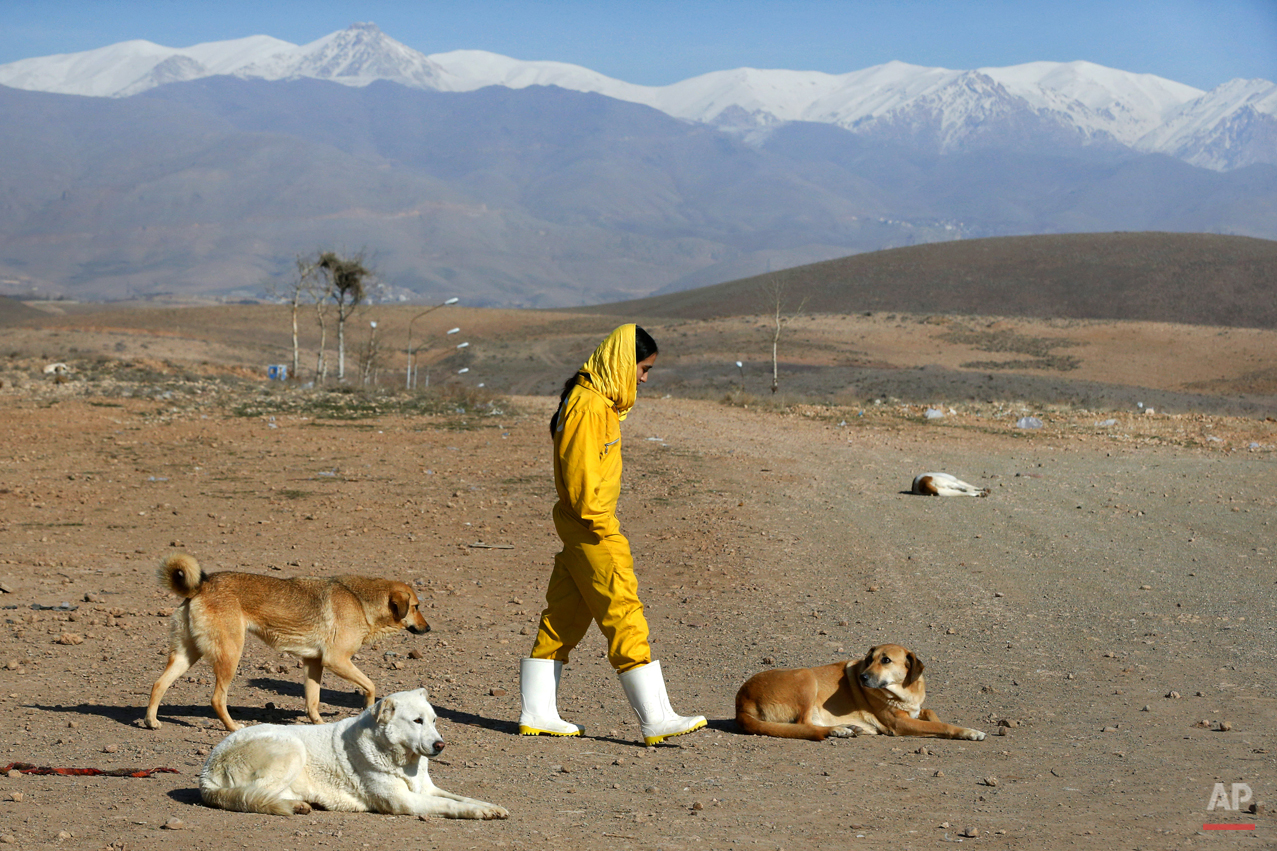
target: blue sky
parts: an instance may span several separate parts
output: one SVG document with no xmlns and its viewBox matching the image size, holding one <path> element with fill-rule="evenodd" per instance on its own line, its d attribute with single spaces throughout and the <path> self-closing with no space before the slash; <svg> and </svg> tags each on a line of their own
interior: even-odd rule
<svg viewBox="0 0 1277 851">
<path fill-rule="evenodd" d="M 83 51 L 130 39 L 145 39 L 171 47 L 264 34 L 302 44 L 358 21 L 374 21 L 390 36 L 426 54 L 457 49 L 483 49 L 525 60 L 550 59 L 578 64 L 629 82 L 659 86 L 711 71 L 740 67 L 800 69 L 844 73 L 896 59 L 914 64 L 961 69 L 1028 62 L 1085 60 L 1128 71 L 1154 74 L 1208 90 L 1235 77 L 1277 79 L 1277 0 L 875 0 L 699 0 L 635 2 L 628 0 L 415 0 L 352 2 L 341 0 L 0 0 L 0 64 L 28 57 Z"/>
</svg>

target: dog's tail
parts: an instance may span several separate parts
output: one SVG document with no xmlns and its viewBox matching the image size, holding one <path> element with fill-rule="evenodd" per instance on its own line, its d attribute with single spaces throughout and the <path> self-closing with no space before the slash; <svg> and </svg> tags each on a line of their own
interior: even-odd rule
<svg viewBox="0 0 1277 851">
<path fill-rule="evenodd" d="M 188 554 L 175 554 L 168 557 L 159 568 L 157 573 L 162 585 L 166 585 L 177 596 L 189 599 L 197 594 L 204 579 L 204 575 L 197 561 Z"/>
</svg>

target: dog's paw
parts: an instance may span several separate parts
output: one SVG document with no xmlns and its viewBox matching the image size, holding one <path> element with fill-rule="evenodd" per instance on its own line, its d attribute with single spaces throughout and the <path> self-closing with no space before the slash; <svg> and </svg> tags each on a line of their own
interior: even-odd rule
<svg viewBox="0 0 1277 851">
<path fill-rule="evenodd" d="M 485 804 L 484 806 L 476 808 L 476 813 L 474 817 L 486 820 L 501 819 L 506 819 L 510 816 L 508 812 L 505 808 L 492 804 Z"/>
<path fill-rule="evenodd" d="M 845 738 L 857 737 L 861 732 L 854 726 L 838 726 L 830 729 L 828 734 L 830 737 Z"/>
<path fill-rule="evenodd" d="M 312 813 L 312 806 L 308 803 L 304 801 L 299 801 L 294 803 L 293 808 L 293 813 L 296 815 L 306 815 Z"/>
<path fill-rule="evenodd" d="M 162 726 L 161 722 L 157 719 L 146 718 L 143 721 L 144 726 L 153 730 L 159 730 Z"/>
<path fill-rule="evenodd" d="M 960 737 L 961 739 L 975 741 L 983 741 L 986 737 L 986 733 L 979 730 L 964 728 Z"/>
</svg>

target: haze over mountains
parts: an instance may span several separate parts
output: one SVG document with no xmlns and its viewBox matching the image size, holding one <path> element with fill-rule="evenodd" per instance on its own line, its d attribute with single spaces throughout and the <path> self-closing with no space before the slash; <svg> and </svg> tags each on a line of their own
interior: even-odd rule
<svg viewBox="0 0 1277 851">
<path fill-rule="evenodd" d="M 758 272 L 900 245 L 987 236 L 1094 231 L 1195 231 L 1277 238 L 1277 86 L 1267 80 L 1232 81 L 1208 93 L 1164 79 L 1075 62 L 955 71 L 892 63 L 846 74 L 744 69 L 709 74 L 663 87 L 636 86 L 564 63 L 524 62 L 474 50 L 423 56 L 364 23 L 300 47 L 265 36 L 172 49 L 137 40 L 78 54 L 30 59 L 0 67 L 0 106 L 7 118 L 0 149 L 12 179 L 0 191 L 0 290 L 104 298 L 152 294 L 256 294 L 266 278 L 286 275 L 293 257 L 319 247 L 367 248 L 386 285 L 383 297 L 421 300 L 461 293 L 472 305 L 557 306 L 611 301 L 727 280 Z"/>
</svg>

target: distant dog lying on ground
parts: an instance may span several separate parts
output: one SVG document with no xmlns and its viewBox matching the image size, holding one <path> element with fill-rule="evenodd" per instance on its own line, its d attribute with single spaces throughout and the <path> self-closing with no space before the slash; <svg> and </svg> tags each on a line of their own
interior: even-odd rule
<svg viewBox="0 0 1277 851">
<path fill-rule="evenodd" d="M 322 674 L 325 667 L 363 689 L 366 707 L 375 701 L 375 685 L 353 664 L 352 655 L 364 645 L 383 635 L 403 629 L 420 635 L 431 629 L 419 610 L 419 600 L 409 585 L 391 580 L 354 576 L 285 579 L 239 572 L 203 573 L 195 559 L 183 553 L 170 556 L 159 569 L 160 582 L 185 599 L 173 614 L 170 627 L 170 653 L 167 666 L 152 688 L 145 718 L 146 727 L 159 729 L 157 713 L 161 698 L 174 681 L 203 656 L 208 658 L 216 678 L 211 706 L 230 732 L 241 727 L 228 716 L 226 702 L 228 690 L 242 655 L 246 632 L 253 633 L 274 649 L 300 657 L 306 662 L 305 711 L 311 722 L 320 723 L 319 700 Z"/>
<path fill-rule="evenodd" d="M 946 473 L 932 472 L 921 474 L 915 477 L 912 484 L 911 492 L 920 495 L 987 497 L 991 490 L 987 488 L 979 488 Z"/>
<path fill-rule="evenodd" d="M 736 696 L 736 720 L 748 734 L 822 741 L 828 736 L 849 737 L 864 734 L 881 734 L 899 736 L 929 736 L 980 741 L 986 737 L 984 732 L 941 722 L 933 711 L 921 708 L 925 697 L 924 665 L 912 651 L 892 643 L 871 648 L 864 658 L 812 668 L 768 670 L 755 675 L 743 685 Z"/>
<path fill-rule="evenodd" d="M 435 727 L 436 716 L 424 688 L 388 695 L 355 717 L 315 726 L 256 725 L 231 734 L 214 748 L 200 774 L 200 791 L 204 804 L 230 810 L 280 815 L 307 814 L 315 805 L 327 810 L 478 819 L 505 819 L 509 812 L 496 805 L 444 791 L 435 786 L 428 776 L 428 759 L 439 755 L 445 745 Z"/>
</svg>

